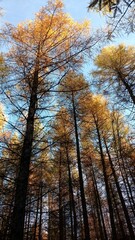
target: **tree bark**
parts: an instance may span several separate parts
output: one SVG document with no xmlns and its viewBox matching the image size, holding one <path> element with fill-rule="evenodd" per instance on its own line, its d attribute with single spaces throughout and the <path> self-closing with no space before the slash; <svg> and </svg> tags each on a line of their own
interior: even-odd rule
<svg viewBox="0 0 135 240">
<path fill-rule="evenodd" d="M 37 193 L 37 198 L 38 196 L 36 210 L 36 214 L 34 226 L 34 231 L 33 238 L 31 239 L 36 240 L 36 236 L 37 226 L 38 219 L 39 207 L 39 200 L 40 192 L 40 188 Z"/>
<path fill-rule="evenodd" d="M 121 235 L 122 239 L 126 239 L 125 231 L 123 221 L 121 219 L 120 208 L 119 210 L 118 201 L 116 199 L 116 194 L 115 196 L 114 189 L 112 187 L 111 181 L 110 184 L 109 184 L 112 197 L 114 204 L 114 208 L 117 210 L 115 210 L 118 217 L 119 224 L 120 230 L 120 234 L 118 233 L 119 238 Z M 117 225 L 117 232 L 119 232 L 118 223 Z"/>
<path fill-rule="evenodd" d="M 108 238 L 107 239 L 107 234 L 104 221 L 102 209 L 100 198 L 99 194 L 96 180 L 94 171 L 92 161 L 90 158 L 91 163 L 91 167 L 93 182 L 94 189 L 95 199 L 97 211 L 98 218 L 100 230 L 101 238 L 103 240 L 107 240 Z"/>
<path fill-rule="evenodd" d="M 30 99 L 30 103 L 27 120 L 26 130 L 23 144 L 21 158 L 20 163 L 20 167 L 18 177 L 16 183 L 15 203 L 14 206 L 12 219 L 11 234 L 11 240 L 15 240 L 20 239 L 18 240 L 23 240 L 24 236 L 24 229 L 25 209 L 26 199 L 29 175 L 29 171 L 31 158 L 32 148 L 33 139 L 34 127 L 34 118 L 36 110 L 37 98 L 38 77 L 38 70 L 35 70 L 33 82 L 33 85 Z"/>
<path fill-rule="evenodd" d="M 62 161 L 61 157 L 62 159 L 61 155 L 61 151 L 60 149 L 60 153 L 59 166 L 59 240 L 64 240 L 64 230 L 63 217 L 63 213 L 62 198 L 62 185 L 61 187 L 62 182 L 62 178 L 61 174 L 62 176 L 62 171 L 61 166 L 62 168 L 61 159 Z"/>
<path fill-rule="evenodd" d="M 95 118 L 94 117 L 96 128 L 96 129 L 98 137 L 99 146 L 101 159 L 103 171 L 103 174 L 105 183 L 105 187 L 106 191 L 107 199 L 109 211 L 110 220 L 112 233 L 112 240 L 116 240 L 117 238 L 116 228 L 115 226 L 114 215 L 112 203 L 109 187 L 108 179 L 107 175 L 105 162 L 102 146 L 101 138 L 98 126 L 98 124 Z"/>
<path fill-rule="evenodd" d="M 132 100 L 135 105 L 135 96 L 132 89 L 128 83 L 126 81 L 124 77 L 123 75 L 122 77 L 122 72 L 118 72 L 118 75 L 119 79 L 120 79 L 127 90 L 129 94 L 131 99 L 132 99 Z"/>
<path fill-rule="evenodd" d="M 42 240 L 42 213 L 43 203 L 42 205 L 43 199 L 41 198 L 43 198 L 42 194 L 43 196 L 43 183 L 41 178 L 40 187 L 40 210 L 39 223 L 39 240 Z M 42 168 L 42 165 L 41 166 Z"/>
<path fill-rule="evenodd" d="M 117 190 L 121 203 L 125 217 L 128 228 L 130 235 L 131 240 L 135 240 L 133 239 L 135 238 L 133 229 L 130 218 L 128 212 L 123 196 L 120 188 L 119 183 L 117 179 L 117 178 L 113 164 L 111 158 L 108 147 L 106 143 L 105 138 L 104 141 L 106 149 L 108 155 L 109 161 L 111 168 L 112 172 L 115 182 Z"/>
<path fill-rule="evenodd" d="M 85 240 L 90 240 L 90 235 L 88 219 L 87 209 L 85 195 L 84 191 L 84 187 L 82 171 L 81 161 L 80 152 L 79 138 L 78 134 L 78 130 L 76 114 L 76 110 L 75 105 L 73 91 L 72 93 L 72 103 L 73 111 L 74 123 L 75 131 L 76 145 L 77 159 L 79 175 L 80 192 L 81 196 L 81 201 L 83 213 L 83 219 L 85 235 Z"/>
<path fill-rule="evenodd" d="M 71 173 L 70 166 L 70 162 L 68 153 L 68 149 L 66 146 L 66 153 L 67 159 L 68 169 L 69 185 L 69 191 L 71 206 L 72 211 L 73 211 L 74 227 L 74 234 L 72 239 L 75 240 L 77 240 L 77 222 L 76 213 L 75 204 L 73 191 L 72 182 Z"/>
</svg>

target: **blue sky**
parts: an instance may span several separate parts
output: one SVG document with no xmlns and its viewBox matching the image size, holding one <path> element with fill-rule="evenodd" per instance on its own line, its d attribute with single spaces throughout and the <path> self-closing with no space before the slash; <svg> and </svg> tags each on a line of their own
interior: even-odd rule
<svg viewBox="0 0 135 240">
<path fill-rule="evenodd" d="M 33 18 L 35 13 L 39 10 L 41 6 L 45 5 L 47 2 L 47 0 L 2 0 L 0 1 L 0 5 L 4 10 L 4 16 L 2 20 L 3 22 L 6 21 L 16 24 L 21 21 L 25 21 L 24 20 Z M 83 20 L 84 19 L 92 19 L 95 15 L 89 12 L 88 12 L 87 8 L 88 4 L 88 0 L 64 0 L 65 7 L 65 11 L 69 13 L 75 19 L 79 21 Z M 101 27 L 102 23 L 101 18 L 99 14 L 98 15 L 96 14 L 96 17 L 99 19 L 95 19 L 94 24 L 95 25 L 99 25 L 99 23 Z"/>
<path fill-rule="evenodd" d="M 26 20 L 33 19 L 36 12 L 38 12 L 41 7 L 45 5 L 49 1 L 47 0 L 0 0 L 0 5 L 3 9 L 4 13 L 3 17 L 0 19 L 3 26 L 4 22 L 10 22 L 11 24 L 16 25 L 21 22 Z M 74 19 L 80 22 L 86 19 L 90 20 L 93 29 L 103 27 L 105 23 L 105 20 L 101 13 L 93 13 L 92 11 L 88 11 L 87 7 L 89 2 L 89 0 L 63 0 L 65 7 L 65 12 L 69 13 Z M 133 34 L 128 35 L 130 36 L 125 36 L 121 38 L 115 38 L 115 42 L 110 42 L 110 45 L 115 44 L 124 43 L 130 45 L 134 45 L 134 39 L 135 39 Z M 86 63 L 86 65 L 84 71 L 86 75 L 88 74 L 90 70 Z M 91 65 L 92 67 L 92 62 Z"/>
<path fill-rule="evenodd" d="M 47 4 L 47 0 L 0 0 L 0 7 L 2 7 L 4 11 L 4 16 L 0 19 L 2 24 L 5 22 L 9 22 L 15 25 L 22 21 L 26 21 L 25 20 L 34 18 L 34 14 L 43 6 Z M 93 29 L 94 28 L 101 27 L 105 24 L 104 23 L 103 17 L 101 13 L 98 13 L 88 12 L 87 8 L 89 1 L 90 0 L 63 0 L 65 5 L 65 11 L 69 13 L 75 20 L 79 21 L 83 21 L 83 19 L 88 19 L 91 21 Z M 130 36 L 125 36 L 121 38 L 119 38 L 115 39 L 116 43 L 124 42 L 128 44 L 134 44 L 134 39 L 135 39 L 133 34 L 130 34 Z"/>
<path fill-rule="evenodd" d="M 2 18 L 0 18 L 0 25 L 4 25 L 4 22 L 8 22 L 14 25 L 16 25 L 22 21 L 23 21 L 34 18 L 34 14 L 39 11 L 39 9 L 47 3 L 47 0 L 0 0 L 0 7 L 2 7 L 4 12 L 4 14 Z M 88 12 L 87 8 L 89 1 L 90 0 L 63 0 L 65 5 L 65 11 L 71 15 L 74 19 L 78 21 L 82 21 L 85 19 L 87 19 L 91 21 L 93 29 L 94 28 L 99 28 L 104 26 L 104 24 L 103 17 L 101 13 L 96 13 Z M 116 38 L 114 44 L 123 43 L 134 45 L 135 39 L 134 35 L 130 34 L 129 36 L 124 36 L 121 38 Z M 84 70 L 86 74 L 90 71 L 90 67 L 88 62 L 88 67 L 87 64 Z M 88 73 L 88 78 L 89 76 L 90 75 Z"/>
</svg>

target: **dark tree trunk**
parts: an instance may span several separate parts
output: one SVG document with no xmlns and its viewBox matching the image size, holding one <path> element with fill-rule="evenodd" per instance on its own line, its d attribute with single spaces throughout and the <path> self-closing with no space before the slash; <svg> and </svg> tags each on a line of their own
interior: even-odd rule
<svg viewBox="0 0 135 240">
<path fill-rule="evenodd" d="M 120 237 L 121 235 L 122 239 L 126 239 L 126 235 L 125 234 L 124 224 L 123 221 L 121 220 L 121 214 L 120 214 L 121 209 L 119 208 L 118 201 L 116 200 L 116 196 L 117 194 L 115 195 L 115 193 L 114 190 L 110 181 L 109 187 L 110 186 L 110 192 L 111 192 L 112 198 L 114 203 L 114 206 L 116 210 L 116 214 L 118 216 L 119 226 L 120 227 L 120 230 L 118 229 L 118 224 L 117 224 L 117 229 L 118 229 L 117 232 L 118 232 L 118 235 Z M 118 231 L 118 230 L 120 231 L 120 235 Z"/>
<path fill-rule="evenodd" d="M 101 160 L 102 164 L 103 172 L 104 179 L 106 192 L 108 205 L 109 211 L 110 220 L 112 233 L 111 232 L 112 236 L 112 240 L 116 240 L 117 238 L 116 228 L 114 219 L 114 215 L 112 203 L 109 187 L 108 178 L 107 174 L 105 161 L 103 152 L 101 138 L 98 126 L 98 124 L 95 118 L 94 117 L 97 132 L 99 145 Z"/>
<path fill-rule="evenodd" d="M 118 75 L 119 79 L 120 79 L 127 90 L 129 94 L 131 99 L 132 99 L 132 100 L 135 105 L 135 96 L 133 91 L 131 87 L 125 79 L 122 73 L 123 72 L 118 72 Z"/>
<path fill-rule="evenodd" d="M 14 206 L 12 219 L 11 234 L 11 240 L 23 240 L 24 236 L 24 228 L 25 208 L 26 200 L 28 183 L 29 175 L 29 170 L 31 158 L 32 148 L 33 139 L 34 125 L 34 118 L 36 110 L 37 98 L 38 77 L 38 71 L 35 71 L 34 75 L 32 91 L 30 101 L 30 103 L 28 115 L 26 129 L 22 150 L 19 173 L 16 181 L 16 185 L 15 202 Z"/>
<path fill-rule="evenodd" d="M 129 180 L 129 174 L 127 174 L 127 170 L 125 164 L 123 156 L 122 149 L 121 139 L 118 126 L 117 127 L 117 131 L 118 143 L 119 149 L 120 157 L 122 161 L 121 160 L 122 164 L 122 169 L 124 173 L 127 184 L 131 198 L 130 200 L 130 196 L 129 198 L 129 202 L 131 200 L 133 205 L 134 207 L 135 203 L 134 198 L 132 192 L 132 191 Z M 133 177 L 131 176 L 130 176 L 131 178 Z M 133 211 L 135 214 L 134 210 Z M 129 168 L 128 170 L 130 170 Z M 134 181 L 134 178 L 133 179 Z M 134 182 L 135 184 L 135 181 Z M 127 192 L 128 194 L 128 191 Z"/>
<path fill-rule="evenodd" d="M 90 158 L 91 165 L 91 169 L 93 181 L 94 190 L 95 198 L 97 213 L 99 225 L 101 238 L 102 240 L 106 240 L 108 239 L 107 236 L 105 225 L 103 216 L 101 203 L 99 194 L 96 180 L 94 171 L 92 161 Z"/>
<path fill-rule="evenodd" d="M 60 149 L 60 153 L 59 166 L 59 240 L 64 240 L 64 230 L 63 217 L 63 213 L 62 198 L 62 178 L 61 174 L 62 176 L 62 171 L 61 166 L 62 168 L 61 163 L 62 159 L 61 158 L 61 151 Z"/>
<path fill-rule="evenodd" d="M 78 164 L 79 180 L 80 187 L 81 201 L 83 213 L 84 233 L 85 231 L 85 240 L 90 240 L 90 235 L 89 226 L 87 210 L 85 195 L 84 188 L 83 178 L 82 169 L 80 153 L 80 148 L 79 141 L 78 130 L 76 114 L 76 109 L 75 107 L 74 96 L 72 92 L 72 101 L 73 113 L 74 121 L 75 133 L 76 143 L 77 159 Z"/>
<path fill-rule="evenodd" d="M 0 239 L 4 240 L 8 239 L 9 235 L 9 231 L 10 227 L 9 227 L 11 224 L 11 216 L 12 208 L 12 204 L 10 204 L 8 212 L 6 219 L 6 223 L 2 221 L 2 226 L 0 231 L 2 235 L 3 236 L 0 235 L 1 238 Z M 3 218 L 4 220 L 4 216 L 3 214 Z M 2 220 L 2 215 L 1 218 Z"/>
<path fill-rule="evenodd" d="M 40 191 L 38 191 L 37 194 L 38 199 L 37 200 L 36 214 L 34 226 L 34 231 L 33 240 L 36 240 L 36 236 L 37 226 L 38 219 L 39 207 L 39 197 Z"/>
<path fill-rule="evenodd" d="M 76 213 L 75 204 L 73 192 L 72 181 L 70 166 L 70 162 L 68 153 L 68 149 L 66 146 L 66 153 L 67 159 L 68 169 L 69 185 L 69 192 L 70 198 L 71 208 L 73 212 L 74 226 L 74 235 L 72 237 L 73 240 L 77 240 L 77 224 Z"/>
<path fill-rule="evenodd" d="M 77 202 L 78 210 L 77 208 L 78 212 L 77 210 L 77 215 L 79 219 L 78 220 L 78 229 L 79 231 L 78 236 L 79 234 L 78 238 L 80 239 L 84 239 L 84 230 L 83 226 L 82 213 L 82 205 L 80 199 L 80 192 L 78 187 L 77 190 Z"/>
<path fill-rule="evenodd" d="M 43 203 L 42 205 L 42 199 L 43 195 L 42 197 L 43 193 L 43 183 L 41 179 L 40 186 L 40 210 L 39 223 L 39 240 L 42 240 L 42 209 L 43 205 L 42 207 Z"/>
<path fill-rule="evenodd" d="M 48 240 L 51 240 L 51 199 L 50 192 L 48 192 Z"/>
<path fill-rule="evenodd" d="M 28 198 L 27 202 L 28 206 L 28 211 L 27 216 L 28 214 L 26 223 L 27 225 L 27 229 L 26 240 L 29 240 L 29 236 L 30 224 L 31 210 L 31 198 L 32 197 Z"/>
<path fill-rule="evenodd" d="M 112 172 L 115 182 L 117 190 L 121 203 L 125 217 L 128 228 L 130 235 L 131 239 L 133 240 L 135 238 L 133 229 L 130 218 L 128 212 L 123 196 L 120 188 L 119 183 L 117 179 L 117 178 L 113 164 L 111 158 L 108 147 L 106 143 L 105 138 L 104 140 L 105 144 L 107 153 L 108 155 L 109 162 L 111 167 Z"/>
<path fill-rule="evenodd" d="M 115 150 L 119 165 L 119 167 L 121 174 L 124 184 L 124 186 L 126 190 L 127 198 L 128 196 L 128 201 L 129 201 L 131 205 L 132 211 L 135 217 L 135 211 L 133 207 L 132 208 L 132 203 L 134 207 L 135 204 L 134 199 L 132 193 L 132 192 L 128 178 L 126 168 L 124 162 L 122 151 L 122 149 L 120 137 L 118 126 L 117 127 L 117 131 L 118 145 L 117 142 L 114 129 L 113 121 L 112 121 L 113 137 L 114 142 Z M 135 184 L 134 177 L 133 179 L 131 175 L 132 182 L 133 181 Z M 130 192 L 130 197 L 129 195 Z"/>
</svg>

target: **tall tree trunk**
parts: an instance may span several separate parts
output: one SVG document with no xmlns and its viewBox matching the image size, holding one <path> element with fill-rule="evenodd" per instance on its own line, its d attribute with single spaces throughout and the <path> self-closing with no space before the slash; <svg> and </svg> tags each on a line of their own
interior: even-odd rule
<svg viewBox="0 0 135 240">
<path fill-rule="evenodd" d="M 73 115 L 74 119 L 75 133 L 76 143 L 77 159 L 78 165 L 79 179 L 80 191 L 81 197 L 81 201 L 83 213 L 84 233 L 85 231 L 85 240 L 90 240 L 90 234 L 88 218 L 86 202 L 84 188 L 83 178 L 82 169 L 80 153 L 80 148 L 79 141 L 78 130 L 76 114 L 76 110 L 75 105 L 73 91 L 72 94 L 72 99 Z"/>
<path fill-rule="evenodd" d="M 42 206 L 43 208 L 42 204 L 43 206 L 42 202 L 43 198 L 42 200 L 43 195 L 42 197 L 43 193 L 43 183 L 41 179 L 40 186 L 40 210 L 39 223 L 39 240 L 42 240 Z"/>
<path fill-rule="evenodd" d="M 91 174 L 93 179 L 93 183 L 95 198 L 97 213 L 99 225 L 101 238 L 102 240 L 106 240 L 108 239 L 107 236 L 105 225 L 103 215 L 101 203 L 99 194 L 96 180 L 94 171 L 91 157 L 90 159 L 91 165 Z"/>
<path fill-rule="evenodd" d="M 6 219 L 6 224 L 4 220 L 4 223 L 3 220 L 2 221 L 2 227 L 1 228 L 2 236 L 0 236 L 1 238 L 0 239 L 4 240 L 8 239 L 9 231 L 10 226 L 9 228 L 10 224 L 11 226 L 11 218 L 12 208 L 12 204 L 9 205 L 9 211 L 7 208 L 8 212 Z M 4 219 L 4 215 L 3 218 L 2 217 L 1 215 L 1 219 L 3 219 Z M 12 199 L 13 201 L 13 196 Z"/>
<path fill-rule="evenodd" d="M 39 202 L 40 188 L 37 193 L 37 198 L 38 196 L 37 202 L 36 211 L 36 215 L 35 219 L 34 228 L 33 240 L 36 240 L 36 236 L 37 226 L 38 219 L 39 207 Z"/>
<path fill-rule="evenodd" d="M 79 234 L 78 238 L 80 239 L 84 239 L 84 230 L 83 226 L 82 211 L 82 206 L 80 196 L 80 192 L 78 186 L 77 188 L 77 204 L 78 208 L 77 211 L 78 209 L 77 215 L 79 219 L 78 220 L 78 229 L 79 231 L 78 236 Z"/>
<path fill-rule="evenodd" d="M 112 172 L 115 182 L 117 190 L 121 203 L 125 217 L 128 228 L 130 234 L 130 238 L 133 240 L 135 238 L 133 229 L 130 218 L 128 212 L 123 196 L 120 188 L 119 183 L 117 179 L 117 178 L 113 164 L 111 158 L 107 144 L 104 138 L 104 144 L 105 142 L 106 149 L 108 156 L 109 161 L 111 168 Z"/>
<path fill-rule="evenodd" d="M 74 239 L 74 235 L 73 224 L 73 218 L 72 205 L 71 198 L 69 195 L 69 206 L 70 212 L 69 210 L 70 217 L 71 231 L 70 230 L 71 234 L 71 239 L 75 240 Z M 70 193 L 69 194 L 70 196 Z"/>
<path fill-rule="evenodd" d="M 51 195 L 49 191 L 48 193 L 48 240 L 51 240 L 51 209 L 52 211 L 51 206 L 51 196 L 49 195 Z"/>
<path fill-rule="evenodd" d="M 113 139 L 114 139 L 115 150 L 119 165 L 119 167 L 121 174 L 124 184 L 126 191 L 126 193 L 128 197 L 128 201 L 130 202 L 132 201 L 131 207 L 132 209 L 132 211 L 135 217 L 135 211 L 133 207 L 132 207 L 132 203 L 134 207 L 135 203 L 134 198 L 133 196 L 130 183 L 128 179 L 130 177 L 127 174 L 127 169 L 126 169 L 123 157 L 121 141 L 119 130 L 118 123 L 117 121 L 117 136 L 115 134 L 114 125 L 112 120 Z M 133 183 L 135 183 L 134 178 L 134 177 L 130 175 L 131 180 L 132 178 Z M 116 136 L 118 140 L 117 142 L 116 138 Z M 128 169 L 128 173 L 129 171 L 131 169 Z M 129 195 L 130 193 L 130 197 Z"/>
<path fill-rule="evenodd" d="M 132 201 L 133 207 L 135 204 L 134 198 L 132 192 L 132 191 L 129 180 L 129 174 L 127 174 L 127 170 L 125 164 L 125 162 L 123 156 L 122 147 L 120 134 L 118 124 L 117 127 L 117 131 L 118 143 L 119 151 L 120 155 L 119 153 L 121 159 L 122 165 L 122 169 L 125 175 L 125 177 L 129 191 L 131 198 L 131 200 L 129 196 L 129 201 Z M 130 178 L 132 178 L 131 175 Z M 128 194 L 128 191 L 127 192 Z M 133 211 L 134 213 L 134 210 Z"/>
<path fill-rule="evenodd" d="M 31 96 L 30 100 L 30 104 L 28 114 L 26 128 L 22 150 L 21 158 L 20 163 L 20 167 L 18 177 L 16 183 L 15 203 L 14 206 L 12 219 L 11 234 L 11 240 L 23 240 L 24 232 L 24 228 L 25 208 L 26 200 L 28 183 L 29 175 L 29 170 L 31 158 L 32 148 L 33 139 L 34 125 L 34 118 L 36 110 L 37 98 L 38 77 L 38 70 L 36 70 L 34 74 L 33 84 Z"/>
<path fill-rule="evenodd" d="M 26 240 L 29 240 L 29 234 L 30 230 L 29 232 L 30 228 L 30 224 L 31 212 L 31 196 L 30 196 L 27 201 L 28 207 L 28 211 L 27 216 L 28 214 L 27 218 L 27 222 L 26 220 L 27 225 L 27 229 Z"/>
<path fill-rule="evenodd" d="M 116 196 L 113 188 L 111 182 L 109 183 L 110 189 L 110 190 L 114 204 L 114 208 L 116 209 L 116 215 L 117 213 L 120 229 L 120 234 L 117 235 L 122 236 L 123 239 L 126 239 L 125 231 L 123 221 L 121 219 L 121 214 L 120 213 L 121 209 L 119 209 L 118 202 L 116 199 Z M 118 225 L 117 223 L 117 227 L 118 229 Z"/>
<path fill-rule="evenodd" d="M 108 178 L 107 174 L 105 161 L 103 152 L 101 138 L 98 126 L 98 124 L 94 116 L 93 116 L 94 118 L 97 132 L 99 145 L 101 160 L 102 164 L 103 172 L 104 179 L 106 192 L 108 205 L 109 211 L 110 220 L 112 233 L 112 240 L 116 240 L 117 238 L 116 228 L 114 219 L 114 215 L 112 203 L 109 187 Z"/>
<path fill-rule="evenodd" d="M 74 227 L 74 235 L 72 239 L 75 240 L 77 240 L 77 224 L 76 213 L 75 204 L 73 190 L 72 184 L 72 180 L 70 166 L 70 161 L 68 152 L 68 148 L 66 145 L 66 153 L 68 168 L 69 185 L 69 191 L 71 206 L 72 211 L 73 211 Z"/>
<path fill-rule="evenodd" d="M 61 164 L 62 159 L 60 158 L 62 158 L 61 155 L 61 151 L 60 149 L 60 153 L 59 166 L 59 240 L 64 240 L 64 228 L 63 224 L 64 226 L 63 221 L 63 213 L 62 198 L 62 185 L 61 187 L 62 181 L 62 175 L 61 177 L 62 173 Z"/>
<path fill-rule="evenodd" d="M 85 180 L 87 184 L 87 189 L 91 189 L 89 190 L 91 191 L 87 190 L 87 197 L 88 201 L 87 199 L 89 205 L 91 209 L 91 216 L 90 220 L 91 224 L 91 237 L 98 240 L 100 239 L 100 232 L 102 236 L 102 232 L 100 226 L 101 228 L 101 221 L 99 221 L 99 216 L 97 206 L 97 200 L 95 196 L 95 190 L 92 176 L 91 169 L 91 165 L 90 167 L 90 171 L 87 171 L 86 169 L 85 174 L 86 178 Z M 92 192 L 93 194 L 91 197 Z M 90 187 L 89 185 L 90 183 Z"/>
<path fill-rule="evenodd" d="M 128 83 L 129 82 L 126 82 L 125 78 L 122 73 L 123 72 L 118 72 L 118 75 L 119 79 L 120 79 L 127 90 L 129 94 L 131 99 L 132 99 L 132 100 L 135 105 L 135 96 L 133 91 L 131 87 Z"/>
</svg>

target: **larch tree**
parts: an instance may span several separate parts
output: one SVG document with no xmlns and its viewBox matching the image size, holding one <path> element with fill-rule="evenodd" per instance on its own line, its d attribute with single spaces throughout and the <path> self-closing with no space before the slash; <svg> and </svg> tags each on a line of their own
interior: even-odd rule
<svg viewBox="0 0 135 240">
<path fill-rule="evenodd" d="M 57 164 L 59 167 L 59 180 L 63 180 L 59 183 L 60 189 L 59 187 L 60 192 L 59 196 L 60 200 L 62 196 L 63 200 L 64 198 L 62 194 L 67 197 L 66 198 L 62 204 L 62 201 L 60 205 L 61 205 L 60 209 L 64 211 L 64 206 L 69 205 L 69 217 L 67 226 L 68 237 L 74 240 L 77 240 L 77 219 L 76 212 L 75 199 L 73 185 L 73 181 L 72 172 L 74 160 L 73 159 L 74 152 L 72 135 L 73 129 L 73 124 L 70 116 L 66 109 L 62 107 L 57 114 L 53 124 L 54 134 L 53 132 L 54 149 L 58 149 L 54 151 L 59 152 L 59 153 L 61 157 L 59 160 L 61 164 Z M 63 224 L 62 215 L 60 211 L 59 216 L 59 239 L 63 239 L 63 235 L 64 229 L 66 226 L 63 226 Z M 67 184 L 67 180 L 68 182 L 68 187 Z M 55 154 L 54 157 L 55 159 Z"/>
<path fill-rule="evenodd" d="M 4 31 L 4 37 L 8 43 L 10 48 L 8 53 L 6 55 L 6 64 L 9 66 L 10 70 L 7 81 L 3 82 L 2 89 L 10 102 L 16 109 L 16 114 L 21 115 L 25 123 L 25 127 L 23 130 L 23 142 L 21 152 L 19 171 L 16 183 L 16 189 L 14 206 L 12 218 L 11 237 L 12 240 L 18 239 L 22 240 L 24 235 L 24 228 L 25 208 L 29 175 L 30 165 L 32 153 L 34 128 L 34 124 L 36 117 L 36 111 L 40 115 L 44 107 L 47 100 L 48 92 L 58 84 L 72 66 L 80 65 L 83 61 L 83 51 L 87 49 L 90 45 L 89 31 L 89 27 L 87 22 L 80 24 L 74 21 L 63 11 L 63 2 L 56 0 L 55 2 L 51 1 L 36 14 L 35 20 L 22 23 L 15 27 L 8 24 Z"/>
<path fill-rule="evenodd" d="M 102 88 L 110 93 L 114 92 L 113 93 L 117 98 L 118 99 L 124 103 L 128 103 L 128 101 L 134 104 L 135 104 L 135 64 L 134 60 L 135 54 L 135 48 L 132 46 L 126 46 L 122 44 L 121 44 L 117 46 L 111 46 L 103 48 L 95 60 L 95 64 L 97 68 L 94 72 L 93 70 L 93 75 L 95 79 L 96 84 Z"/>
<path fill-rule="evenodd" d="M 0 193 L 1 199 L 1 219 L 2 219 L 0 228 L 1 230 L 0 236 L 2 240 L 10 238 L 9 237 L 9 233 L 11 225 L 11 219 L 13 207 L 14 198 L 15 186 L 16 179 L 18 171 L 18 169 L 20 158 L 20 152 L 21 144 L 16 134 L 9 132 L 5 133 L 4 132 L 4 136 L 1 139 L 2 148 L 0 160 L 0 164 L 1 170 L 0 175 L 1 183 L 0 181 L 1 189 Z"/>
<path fill-rule="evenodd" d="M 63 2 L 59 0 L 49 0 L 47 4 L 36 14 L 33 20 L 20 23 L 17 27 L 7 24 L 0 33 L 1 40 L 7 43 L 6 48 L 0 55 L 0 99 L 2 103 L 0 107 L 0 190 L 0 240 L 65 240 L 81 240 L 134 239 L 134 221 L 135 213 L 134 186 L 135 182 L 134 175 L 134 161 L 135 157 L 134 142 L 134 135 L 132 131 L 126 124 L 120 112 L 100 94 L 96 95 L 90 91 L 89 84 L 81 73 L 83 63 L 88 59 L 86 53 L 90 53 L 91 47 L 96 43 L 96 38 L 90 36 L 89 22 L 78 23 L 63 11 Z M 134 62 L 135 50 L 134 46 L 126 46 L 122 44 L 103 48 L 95 59 L 96 70 L 92 72 L 94 89 L 98 86 L 100 90 L 110 95 L 111 100 L 117 101 L 119 108 L 121 103 L 126 104 L 127 108 L 135 103 L 135 66 Z M 128 4 L 124 0 L 116 1 L 105 0 L 101 1 L 96 0 L 91 2 L 90 8 L 94 8 L 105 12 L 110 11 L 117 15 L 120 11 L 123 1 L 128 10 L 133 1 Z"/>
<path fill-rule="evenodd" d="M 81 157 L 80 144 L 80 140 L 78 124 L 78 119 L 79 121 L 77 110 L 78 112 L 78 103 L 80 95 L 84 96 L 87 92 L 88 88 L 88 84 L 85 80 L 82 74 L 76 74 L 76 72 L 72 71 L 70 71 L 68 75 L 65 77 L 61 83 L 59 90 L 61 93 L 61 97 L 66 100 L 67 108 L 70 113 L 72 116 L 74 127 L 75 140 L 76 148 L 76 153 L 78 169 L 79 179 L 79 183 L 81 199 L 81 204 L 83 215 L 84 239 L 85 238 L 86 240 L 90 240 L 90 233 L 87 208 L 85 193 L 84 186 L 83 172 L 82 168 Z"/>
<path fill-rule="evenodd" d="M 125 136 L 127 130 L 122 121 L 116 126 L 119 128 L 114 127 L 115 130 L 112 130 L 112 125 L 111 114 L 107 106 L 107 102 L 100 96 L 102 95 L 97 96 L 93 96 L 90 94 L 81 99 L 80 100 L 80 105 L 82 109 L 83 117 L 83 122 L 84 122 L 82 127 L 84 130 L 85 135 L 90 137 L 90 139 L 95 147 L 95 149 L 99 149 L 97 153 L 101 159 L 101 168 L 103 172 L 104 180 L 105 187 L 109 213 L 110 217 L 110 221 L 112 230 L 112 238 L 116 238 L 120 236 L 125 237 L 129 236 L 130 239 L 134 239 L 134 231 L 132 219 L 133 215 L 132 211 L 133 201 L 131 204 L 133 188 L 131 191 L 130 199 L 126 200 L 123 194 L 123 189 L 121 186 L 121 182 L 120 180 L 121 176 L 117 168 L 121 166 L 121 160 L 123 164 L 122 170 L 127 161 L 127 157 L 125 158 L 119 157 L 119 165 L 114 156 L 115 147 L 113 149 L 114 143 L 114 131 L 119 133 L 119 141 L 116 137 L 116 145 L 119 150 L 119 148 L 117 145 L 121 139 L 122 141 L 124 134 Z M 129 187 L 132 182 L 132 177 L 129 177 L 129 173 L 125 176 L 126 181 L 131 181 L 128 185 Z M 117 201 L 114 197 L 112 190 L 112 184 L 116 192 L 118 196 Z M 115 200 L 120 207 L 114 212 L 114 208 Z M 122 226 L 123 222 L 126 227 L 124 230 Z M 124 187 L 126 187 L 127 183 L 123 182 Z M 128 157 L 128 160 L 131 165 L 131 161 Z M 117 123 L 113 120 L 113 125 Z M 115 113 L 115 117 L 119 115 Z M 129 203 L 130 207 L 126 207 Z M 129 212 L 128 208 L 132 209 Z M 117 228 L 120 224 L 120 229 Z M 123 127 L 121 129 L 121 123 Z M 124 145 L 123 147 L 120 149 L 124 149 Z M 116 226 L 116 221 L 118 222 Z"/>
<path fill-rule="evenodd" d="M 82 99 L 82 107 L 83 111 L 84 109 L 88 111 L 86 117 L 88 120 L 88 115 L 90 119 L 88 121 L 92 122 L 93 123 L 89 125 L 95 130 L 96 138 L 97 143 L 98 141 L 97 148 L 98 146 L 101 162 L 101 166 L 102 168 L 104 181 L 106 194 L 107 200 L 109 217 L 111 226 L 111 235 L 112 239 L 115 239 L 117 235 L 116 232 L 116 227 L 114 219 L 114 215 L 112 201 L 109 188 L 108 175 L 108 171 L 103 148 L 102 137 L 102 132 L 104 128 L 104 127 L 107 123 L 107 117 L 108 113 L 106 107 L 106 100 L 105 102 L 103 98 L 101 102 L 101 96 L 93 96 L 92 98 L 91 94 L 90 94 L 85 97 L 87 98 Z"/>
</svg>

